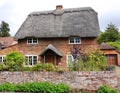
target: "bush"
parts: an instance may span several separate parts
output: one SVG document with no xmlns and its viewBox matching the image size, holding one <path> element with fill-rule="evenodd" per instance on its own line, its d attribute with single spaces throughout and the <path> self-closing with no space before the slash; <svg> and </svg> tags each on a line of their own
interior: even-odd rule
<svg viewBox="0 0 120 93">
<path fill-rule="evenodd" d="M 45 71 L 54 71 L 54 65 L 51 63 L 44 63 L 46 64 L 42 64 L 44 65 L 43 68 Z"/>
<path fill-rule="evenodd" d="M 5 83 L 0 85 L 0 92 L 33 92 L 48 93 L 69 93 L 70 88 L 66 85 L 62 83 L 57 84 L 53 84 L 48 82 L 31 82 L 27 83 L 19 84 L 14 85 L 9 83 Z"/>
<path fill-rule="evenodd" d="M 23 63 L 25 60 L 23 55 L 17 52 L 12 52 L 8 54 L 7 54 L 5 58 L 5 65 L 7 66 L 9 71 L 18 71 L 22 70 L 23 64 Z"/>
<path fill-rule="evenodd" d="M 14 90 L 14 85 L 9 83 L 3 83 L 5 84 L 1 84 L 0 87 L 0 92 L 13 92 Z"/>
<path fill-rule="evenodd" d="M 33 71 L 43 71 L 43 64 L 36 64 L 30 69 Z"/>
<path fill-rule="evenodd" d="M 72 61 L 68 63 L 71 64 L 69 66 L 70 72 L 71 70 L 80 71 L 103 71 L 108 69 L 108 66 L 107 61 L 104 55 L 103 56 L 99 50 L 94 52 L 93 52 L 89 54 L 83 56 L 79 56 L 81 57 L 79 58 L 73 62 Z"/>
<path fill-rule="evenodd" d="M 117 89 L 113 89 L 106 85 L 104 85 L 100 87 L 97 91 L 97 93 L 118 93 L 118 90 Z"/>
<path fill-rule="evenodd" d="M 69 93 L 69 87 L 67 85 L 63 84 L 52 84 L 48 82 L 33 82 L 31 83 L 17 84 L 15 87 L 15 91 L 18 92 L 36 92 L 49 93 Z"/>
</svg>

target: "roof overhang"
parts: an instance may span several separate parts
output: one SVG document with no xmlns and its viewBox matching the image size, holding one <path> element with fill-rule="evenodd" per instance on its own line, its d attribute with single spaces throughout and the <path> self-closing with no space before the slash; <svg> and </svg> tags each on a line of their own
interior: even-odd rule
<svg viewBox="0 0 120 93">
<path fill-rule="evenodd" d="M 53 51 L 55 54 L 61 57 L 62 57 L 62 53 L 61 53 L 51 44 L 50 44 L 40 53 L 41 57 L 43 55 L 49 50 Z"/>
</svg>

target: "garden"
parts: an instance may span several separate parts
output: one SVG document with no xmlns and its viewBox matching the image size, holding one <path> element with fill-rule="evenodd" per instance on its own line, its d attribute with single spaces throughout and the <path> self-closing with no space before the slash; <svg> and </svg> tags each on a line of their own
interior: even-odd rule
<svg viewBox="0 0 120 93">
<path fill-rule="evenodd" d="M 67 85 L 63 83 L 58 83 L 58 84 L 47 82 L 28 82 L 20 84 L 12 84 L 8 82 L 9 83 L 6 83 L 0 84 L 0 92 L 31 92 L 48 93 L 118 93 L 118 90 L 112 88 L 107 85 L 104 85 L 98 88 L 98 90 L 94 91 L 90 91 L 83 89 L 73 89 Z M 68 66 L 70 72 L 75 71 L 107 71 L 114 70 L 114 66 L 110 67 L 107 63 L 105 56 L 101 54 L 102 53 L 98 50 L 86 55 L 82 55 L 78 57 L 73 62 L 70 57 L 69 59 Z M 12 52 L 8 54 L 7 54 L 5 58 L 5 62 L 1 64 L 0 65 L 0 71 L 34 71 L 41 71 L 58 72 L 66 72 L 66 70 L 61 68 L 59 65 L 56 67 L 52 64 L 48 63 L 44 64 L 37 64 L 32 67 L 24 67 L 23 62 L 26 62 L 24 56 L 21 54 L 17 52 Z"/>
</svg>

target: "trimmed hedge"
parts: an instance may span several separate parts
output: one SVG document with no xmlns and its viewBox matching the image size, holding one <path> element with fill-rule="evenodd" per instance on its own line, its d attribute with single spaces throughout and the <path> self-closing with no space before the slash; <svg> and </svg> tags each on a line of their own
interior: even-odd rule
<svg viewBox="0 0 120 93">
<path fill-rule="evenodd" d="M 53 84 L 48 82 L 28 82 L 30 83 L 16 84 L 16 85 L 9 83 L 5 83 L 0 85 L 0 92 L 33 92 L 48 93 L 69 93 L 70 89 L 68 86 L 62 83 L 57 84 Z"/>
</svg>

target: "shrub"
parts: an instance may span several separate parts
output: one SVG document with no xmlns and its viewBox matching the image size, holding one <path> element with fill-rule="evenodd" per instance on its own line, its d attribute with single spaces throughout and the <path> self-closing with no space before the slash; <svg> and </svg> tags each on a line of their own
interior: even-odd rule
<svg viewBox="0 0 120 93">
<path fill-rule="evenodd" d="M 14 90 L 14 85 L 9 83 L 3 83 L 5 84 L 1 84 L 0 87 L 0 92 L 13 92 Z"/>
<path fill-rule="evenodd" d="M 18 92 L 33 92 L 48 93 L 69 93 L 69 89 L 70 90 L 68 86 L 64 84 L 58 83 L 60 84 L 54 84 L 47 82 L 31 82 L 31 83 L 17 84 L 15 87 L 15 91 Z"/>
<path fill-rule="evenodd" d="M 108 68 L 107 60 L 106 59 L 104 55 L 103 56 L 99 50 L 94 52 L 93 52 L 89 54 L 83 56 L 79 56 L 81 57 L 79 58 L 73 62 L 72 61 L 68 63 L 71 64 L 69 66 L 69 70 L 72 71 L 72 70 L 79 71 L 101 71 L 109 69 Z"/>
<path fill-rule="evenodd" d="M 44 65 L 43 68 L 44 70 L 49 71 L 54 71 L 54 65 L 51 63 L 44 63 L 46 64 L 42 64 Z"/>
<path fill-rule="evenodd" d="M 12 52 L 8 54 L 7 54 L 5 58 L 5 65 L 7 66 L 9 71 L 18 71 L 22 70 L 23 64 L 23 63 L 25 60 L 24 61 L 24 56 L 21 54 L 17 52 Z"/>
<path fill-rule="evenodd" d="M 43 71 L 43 64 L 36 64 L 30 69 L 33 71 Z"/>
<path fill-rule="evenodd" d="M 113 89 L 106 85 L 104 85 L 100 87 L 97 91 L 97 93 L 118 93 L 118 90 L 117 89 Z"/>
</svg>

